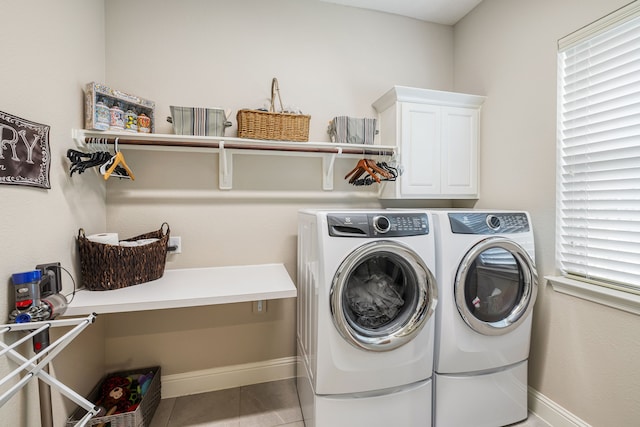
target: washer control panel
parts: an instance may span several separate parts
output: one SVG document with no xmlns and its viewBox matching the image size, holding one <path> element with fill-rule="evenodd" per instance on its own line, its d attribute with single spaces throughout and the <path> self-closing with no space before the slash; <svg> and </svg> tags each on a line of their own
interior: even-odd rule
<svg viewBox="0 0 640 427">
<path fill-rule="evenodd" d="M 421 235 L 429 234 L 429 220 L 427 215 L 422 213 L 397 213 L 393 212 L 363 213 L 331 213 L 327 214 L 327 219 L 330 236 L 349 237 L 397 237 Z"/>
<path fill-rule="evenodd" d="M 527 215 L 524 213 L 508 213 L 462 212 L 460 213 L 450 213 L 448 214 L 452 232 L 458 234 L 505 234 L 527 232 L 531 231 Z"/>
</svg>

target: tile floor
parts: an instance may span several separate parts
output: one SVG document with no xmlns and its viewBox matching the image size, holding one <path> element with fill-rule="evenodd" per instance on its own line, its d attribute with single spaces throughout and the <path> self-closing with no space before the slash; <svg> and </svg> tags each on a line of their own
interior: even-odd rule
<svg viewBox="0 0 640 427">
<path fill-rule="evenodd" d="M 283 380 L 175 398 L 163 399 L 157 409 L 150 427 L 295 427 L 304 427 L 296 390 L 295 379 Z M 509 427 L 549 427 L 549 425 L 531 413 L 527 420 Z"/>
</svg>

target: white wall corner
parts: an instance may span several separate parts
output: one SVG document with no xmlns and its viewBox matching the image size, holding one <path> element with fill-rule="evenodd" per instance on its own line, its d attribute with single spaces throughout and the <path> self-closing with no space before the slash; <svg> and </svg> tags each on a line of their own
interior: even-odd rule
<svg viewBox="0 0 640 427">
<path fill-rule="evenodd" d="M 556 427 L 590 427 L 592 426 L 570 412 L 535 389 L 528 387 L 528 401 L 529 411 L 533 413 L 551 426 Z"/>
<path fill-rule="evenodd" d="M 255 384 L 292 378 L 296 376 L 296 357 L 287 357 L 254 363 L 235 365 L 189 372 L 178 374 L 162 375 L 161 399 L 177 397 Z"/>
</svg>

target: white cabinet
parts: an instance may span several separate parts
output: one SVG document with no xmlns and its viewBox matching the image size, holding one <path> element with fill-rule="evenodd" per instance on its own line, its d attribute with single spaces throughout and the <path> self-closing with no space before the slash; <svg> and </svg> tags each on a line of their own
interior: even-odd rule
<svg viewBox="0 0 640 427">
<path fill-rule="evenodd" d="M 381 192 L 381 199 L 478 199 L 478 168 L 479 124 L 480 108 L 485 98 L 481 96 L 396 86 L 372 104 L 379 114 L 381 142 L 386 145 L 394 145 L 398 147 L 398 159 L 405 171 L 395 182 L 386 182 Z"/>
</svg>

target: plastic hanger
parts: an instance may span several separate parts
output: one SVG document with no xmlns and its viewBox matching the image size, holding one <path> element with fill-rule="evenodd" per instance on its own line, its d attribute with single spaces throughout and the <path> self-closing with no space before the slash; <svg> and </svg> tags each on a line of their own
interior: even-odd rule
<svg viewBox="0 0 640 427">
<path fill-rule="evenodd" d="M 88 152 L 84 152 L 72 149 L 67 150 L 67 156 L 71 163 L 70 168 L 70 175 L 76 172 L 80 174 L 84 172 L 86 169 L 99 166 L 108 161 L 112 156 L 108 151 L 108 146 L 100 141 L 102 139 L 95 138 L 91 138 L 86 145 Z"/>
<path fill-rule="evenodd" d="M 118 149 L 118 137 L 115 140 L 115 155 L 107 162 L 103 164 L 100 168 L 100 172 L 102 173 L 105 180 L 112 176 L 121 178 L 125 178 L 135 180 L 135 176 L 129 167 L 126 163 L 124 156 Z M 122 174 L 116 169 L 120 165 L 124 170 L 127 174 Z"/>
<path fill-rule="evenodd" d="M 128 179 L 135 180 L 135 176 L 133 174 L 131 170 L 126 163 L 123 155 L 121 152 L 117 152 L 109 161 L 101 166 L 100 171 L 102 173 L 105 180 L 109 179 L 111 177 L 125 178 Z M 121 166 L 126 174 L 124 174 L 120 171 L 117 170 L 118 166 Z"/>
</svg>

